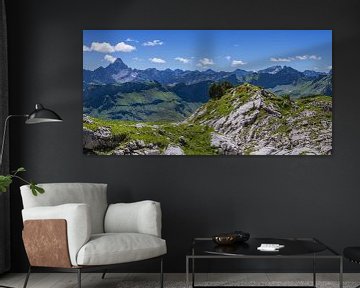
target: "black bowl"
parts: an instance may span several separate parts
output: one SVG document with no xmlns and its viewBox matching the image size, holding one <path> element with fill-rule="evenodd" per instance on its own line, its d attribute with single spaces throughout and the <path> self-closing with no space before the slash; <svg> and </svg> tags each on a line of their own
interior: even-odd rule
<svg viewBox="0 0 360 288">
<path fill-rule="evenodd" d="M 233 232 L 227 233 L 223 233 L 213 236 L 212 239 L 216 244 L 221 245 L 231 245 L 237 243 L 242 243 L 250 239 L 250 234 L 246 232 L 240 231 L 235 231 Z"/>
<path fill-rule="evenodd" d="M 216 235 L 212 237 L 212 239 L 216 244 L 221 245 L 231 245 L 237 242 L 237 237 L 235 234 L 231 233 L 221 233 L 223 234 Z"/>
</svg>

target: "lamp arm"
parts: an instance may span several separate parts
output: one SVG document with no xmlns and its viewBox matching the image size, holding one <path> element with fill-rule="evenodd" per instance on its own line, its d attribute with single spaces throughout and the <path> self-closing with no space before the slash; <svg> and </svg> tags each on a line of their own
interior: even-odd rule
<svg viewBox="0 0 360 288">
<path fill-rule="evenodd" d="M 8 115 L 5 120 L 4 125 L 3 132 L 2 143 L 0 153 L 0 168 L 2 167 L 2 163 L 4 150 L 5 142 L 6 142 L 7 130 L 8 123 L 11 118 L 18 117 L 23 117 L 25 118 L 29 116 L 26 114 L 21 114 L 19 115 Z"/>
</svg>

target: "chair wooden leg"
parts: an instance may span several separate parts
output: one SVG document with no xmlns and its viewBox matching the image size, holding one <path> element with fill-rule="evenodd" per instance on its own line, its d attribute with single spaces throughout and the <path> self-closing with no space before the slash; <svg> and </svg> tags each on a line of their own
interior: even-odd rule
<svg viewBox="0 0 360 288">
<path fill-rule="evenodd" d="M 107 270 L 104 270 L 103 274 L 102 275 L 101 279 L 105 279 L 105 276 L 107 272 Z"/>
<path fill-rule="evenodd" d="M 78 269 L 77 272 L 77 276 L 78 288 L 81 288 L 81 269 Z"/>
<path fill-rule="evenodd" d="M 164 286 L 164 280 L 163 265 L 163 257 L 161 257 L 160 268 L 161 272 L 160 270 L 160 287 L 163 288 Z"/>
<path fill-rule="evenodd" d="M 23 287 L 24 288 L 26 288 L 28 283 L 29 278 L 31 273 L 31 265 L 30 265 L 27 273 Z"/>
</svg>

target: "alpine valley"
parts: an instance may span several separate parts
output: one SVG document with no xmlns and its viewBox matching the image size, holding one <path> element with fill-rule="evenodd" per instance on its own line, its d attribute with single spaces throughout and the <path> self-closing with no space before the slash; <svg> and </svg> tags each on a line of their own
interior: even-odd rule
<svg viewBox="0 0 360 288">
<path fill-rule="evenodd" d="M 231 72 L 207 70 L 159 70 L 152 68 L 141 70 L 130 68 L 118 57 L 114 62 L 106 67 L 100 67 L 92 71 L 83 69 L 83 146 L 85 154 L 119 155 L 330 155 L 332 150 L 332 70 L 328 73 L 306 70 L 301 72 L 287 66 L 273 66 L 256 72 L 237 69 Z M 229 83 L 229 87 L 218 98 L 210 97 L 209 91 L 214 83 Z"/>
</svg>

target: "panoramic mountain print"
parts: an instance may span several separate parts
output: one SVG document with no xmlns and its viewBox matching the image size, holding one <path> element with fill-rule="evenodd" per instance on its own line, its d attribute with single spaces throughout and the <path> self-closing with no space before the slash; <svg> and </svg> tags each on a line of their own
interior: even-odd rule
<svg viewBox="0 0 360 288">
<path fill-rule="evenodd" d="M 83 30 L 83 150 L 85 154 L 108 155 L 330 155 L 332 151 L 332 30 Z"/>
</svg>

